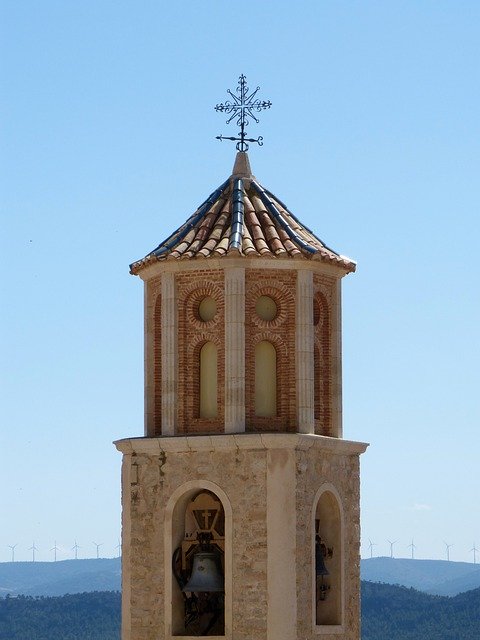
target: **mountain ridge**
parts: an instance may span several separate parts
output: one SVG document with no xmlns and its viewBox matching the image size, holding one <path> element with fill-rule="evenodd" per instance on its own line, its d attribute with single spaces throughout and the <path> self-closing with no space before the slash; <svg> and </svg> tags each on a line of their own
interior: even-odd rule
<svg viewBox="0 0 480 640">
<path fill-rule="evenodd" d="M 480 566 L 472 563 L 424 559 L 394 558 L 380 556 L 361 560 L 361 574 L 362 580 L 373 582 L 380 582 L 410 587 L 434 595 L 454 596 L 460 593 L 480 587 Z"/>
<path fill-rule="evenodd" d="M 62 560 L 55 562 L 13 562 L 0 563 L 0 597 L 6 595 L 56 596 L 95 591 L 117 591 L 121 589 L 121 558 L 101 558 L 95 559 Z M 480 565 L 450 561 L 376 557 L 361 560 L 361 574 L 362 580 L 403 586 L 431 594 L 451 596 L 480 587 Z"/>
</svg>

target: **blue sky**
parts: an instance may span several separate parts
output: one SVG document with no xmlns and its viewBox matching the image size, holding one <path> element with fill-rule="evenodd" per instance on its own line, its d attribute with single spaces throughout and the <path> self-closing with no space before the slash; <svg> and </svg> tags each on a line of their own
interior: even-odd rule
<svg viewBox="0 0 480 640">
<path fill-rule="evenodd" d="M 474 540 L 480 548 L 479 481 L 479 305 L 478 266 L 480 125 L 480 4 L 466 1 L 403 1 L 205 2 L 3 1 L 0 15 L 1 109 L 2 410 L 0 483 L 0 562 L 10 559 L 9 545 L 17 543 L 16 559 L 29 559 L 33 539 L 39 560 L 53 559 L 54 540 L 60 548 L 59 558 L 69 557 L 76 538 L 81 558 L 94 556 L 97 541 L 103 555 L 114 555 L 120 528 L 120 456 L 111 443 L 114 439 L 143 434 L 142 285 L 128 273 L 128 264 L 153 248 L 178 225 L 229 175 L 235 155 L 232 143 L 215 141 L 215 135 L 236 133 L 212 107 L 226 98 L 241 72 L 274 105 L 249 132 L 264 136 L 264 147 L 250 149 L 254 174 L 329 245 L 358 260 L 358 272 L 344 280 L 344 437 L 372 443 L 362 460 L 362 554 L 368 556 L 368 538 L 377 543 L 375 555 L 389 555 L 388 539 L 396 541 L 395 556 L 409 556 L 408 544 L 415 539 L 417 557 L 446 558 L 444 541 L 452 544 L 450 559 L 471 561 Z"/>
</svg>

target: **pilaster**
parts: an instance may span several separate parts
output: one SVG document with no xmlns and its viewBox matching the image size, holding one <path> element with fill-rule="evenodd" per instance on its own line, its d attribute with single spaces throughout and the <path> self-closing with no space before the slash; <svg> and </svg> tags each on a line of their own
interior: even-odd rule
<svg viewBox="0 0 480 640">
<path fill-rule="evenodd" d="M 332 364 L 332 419 L 333 435 L 338 438 L 343 438 L 342 413 L 342 356 L 341 305 L 341 280 L 337 279 L 335 283 L 334 294 L 332 297 L 332 323 L 331 342 Z"/>
<path fill-rule="evenodd" d="M 176 430 L 178 397 L 178 321 L 175 278 L 174 273 L 167 272 L 162 275 L 161 292 L 162 290 L 161 331 L 162 365 L 162 435 L 174 435 Z"/>
<path fill-rule="evenodd" d="M 245 431 L 245 268 L 225 268 L 224 276 L 225 288 L 225 433 L 231 433 Z"/>
<path fill-rule="evenodd" d="M 314 359 L 312 346 L 313 342 L 313 272 L 300 270 L 297 274 L 296 313 L 296 376 L 297 410 L 297 428 L 300 433 L 314 433 Z"/>
</svg>

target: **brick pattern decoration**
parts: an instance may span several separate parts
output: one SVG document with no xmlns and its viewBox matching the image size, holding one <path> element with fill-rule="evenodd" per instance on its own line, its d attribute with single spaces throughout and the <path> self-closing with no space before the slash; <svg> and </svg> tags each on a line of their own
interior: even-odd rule
<svg viewBox="0 0 480 640">
<path fill-rule="evenodd" d="M 223 270 L 205 270 L 192 271 L 181 273 L 176 276 L 178 307 L 178 346 L 179 350 L 178 371 L 179 381 L 178 434 L 224 433 L 225 344 L 224 337 L 224 279 Z M 199 414 L 200 384 L 200 351 L 203 345 L 211 340 L 217 347 L 217 394 L 217 417 L 212 419 L 200 418 Z M 204 322 L 198 314 L 198 306 L 205 297 L 212 297 L 216 303 L 216 314 L 212 320 Z"/>
<path fill-rule="evenodd" d="M 333 436 L 332 395 L 332 308 L 332 298 L 334 287 L 334 279 L 315 273 L 314 278 L 314 403 L 315 433 L 318 435 Z"/>
<path fill-rule="evenodd" d="M 153 405 L 154 422 L 153 427 L 155 436 L 160 436 L 162 433 L 162 370 L 161 337 L 161 295 L 157 294 L 154 305 L 154 349 L 154 387 L 153 392 L 154 396 Z"/>
<path fill-rule="evenodd" d="M 262 270 L 246 269 L 245 316 L 245 340 L 246 346 L 245 359 L 246 381 L 246 430 L 254 432 L 296 432 L 295 349 L 295 306 L 296 272 L 285 270 Z M 276 350 L 277 358 L 277 415 L 273 417 L 260 417 L 255 415 L 255 346 L 264 339 L 272 343 Z M 259 318 L 255 309 L 257 299 L 262 295 L 269 296 L 276 302 L 278 311 L 276 318 L 271 321 L 265 321 Z"/>
</svg>

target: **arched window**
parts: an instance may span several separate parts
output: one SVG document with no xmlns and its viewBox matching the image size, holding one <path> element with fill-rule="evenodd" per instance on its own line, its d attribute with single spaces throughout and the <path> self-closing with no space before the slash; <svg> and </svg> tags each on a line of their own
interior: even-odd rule
<svg viewBox="0 0 480 640">
<path fill-rule="evenodd" d="M 199 412 L 200 418 L 217 418 L 217 348 L 215 344 L 211 342 L 207 342 L 201 347 L 199 358 L 199 369 L 200 393 Z"/>
<path fill-rule="evenodd" d="M 321 492 L 314 513 L 314 529 L 313 533 L 314 543 L 314 598 L 315 608 L 314 619 L 317 626 L 342 624 L 342 591 L 343 587 L 342 570 L 342 518 L 339 500 L 333 491 L 327 489 Z"/>
<path fill-rule="evenodd" d="M 272 417 L 276 416 L 277 410 L 277 358 L 275 347 L 269 341 L 260 341 L 255 348 L 255 415 L 262 417 Z"/>
</svg>

